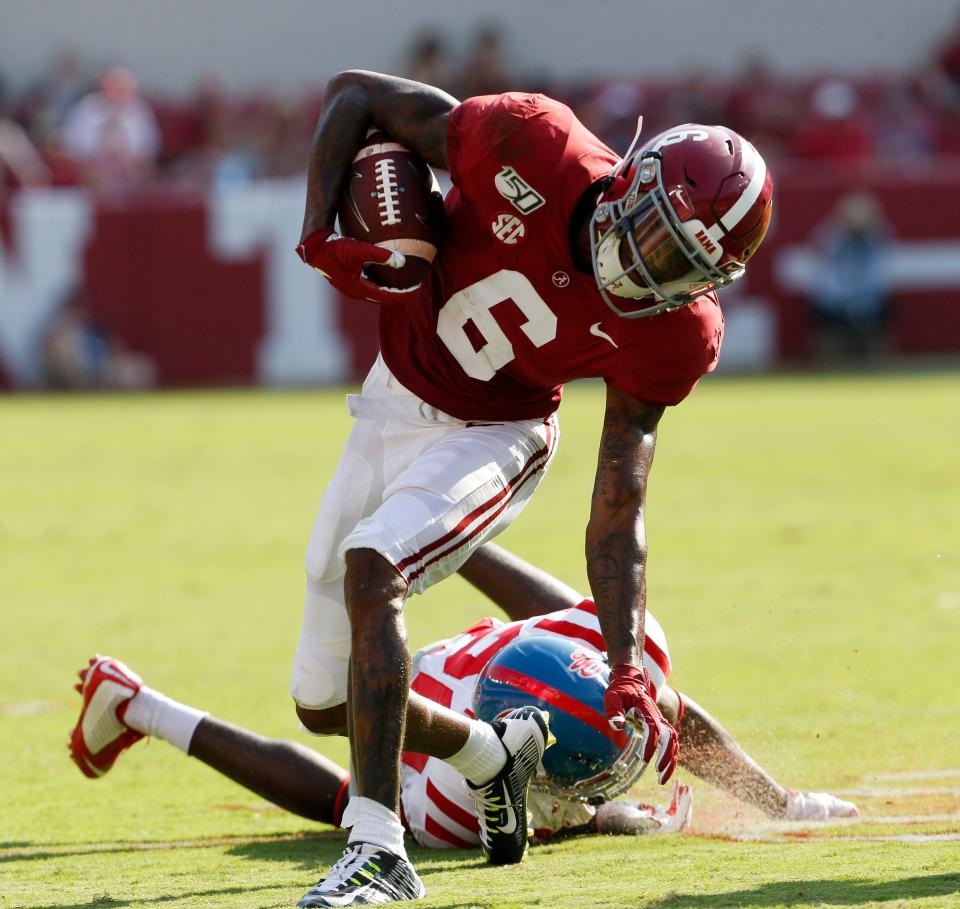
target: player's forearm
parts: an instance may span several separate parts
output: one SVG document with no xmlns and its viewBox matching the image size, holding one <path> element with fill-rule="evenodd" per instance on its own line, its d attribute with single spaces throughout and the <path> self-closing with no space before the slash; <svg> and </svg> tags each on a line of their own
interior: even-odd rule
<svg viewBox="0 0 960 909">
<path fill-rule="evenodd" d="M 495 544 L 487 543 L 478 549 L 459 570 L 459 574 L 502 609 L 512 621 L 576 606 L 583 599 L 577 592 L 549 574 Z"/>
<path fill-rule="evenodd" d="M 676 728 L 682 742 L 679 764 L 696 776 L 754 805 L 771 816 L 782 816 L 785 810 L 787 794 L 739 745 L 720 723 L 686 695 L 683 695 L 684 713 Z"/>
<path fill-rule="evenodd" d="M 588 577 L 607 651 L 610 666 L 628 664 L 639 666 L 642 652 L 646 594 L 645 571 L 646 553 L 641 526 L 618 526 L 618 522 L 597 524 L 592 520 L 587 532 L 586 547 Z"/>
<path fill-rule="evenodd" d="M 646 593 L 646 542 L 644 518 L 646 488 L 656 446 L 656 428 L 664 407 L 639 401 L 613 387 L 608 387 L 606 407 L 586 541 L 588 575 L 611 667 L 624 663 L 639 667 L 642 652 Z"/>
<path fill-rule="evenodd" d="M 350 73 L 343 73 L 335 77 L 328 83 L 325 103 L 313 136 L 308 165 L 306 202 L 301 241 L 319 229 L 333 227 L 342 183 L 356 150 L 361 144 L 371 120 L 369 98 L 362 84 L 352 78 Z"/>
</svg>

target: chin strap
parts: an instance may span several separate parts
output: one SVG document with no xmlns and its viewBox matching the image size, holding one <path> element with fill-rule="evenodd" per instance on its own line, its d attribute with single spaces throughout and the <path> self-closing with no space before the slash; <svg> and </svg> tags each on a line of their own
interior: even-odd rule
<svg viewBox="0 0 960 909">
<path fill-rule="evenodd" d="M 635 134 L 626 153 L 621 160 L 620 164 L 610 178 L 620 176 L 630 160 L 632 155 L 639 143 L 642 130 L 643 120 L 643 116 L 639 115 L 637 121 L 637 126 Z"/>
</svg>

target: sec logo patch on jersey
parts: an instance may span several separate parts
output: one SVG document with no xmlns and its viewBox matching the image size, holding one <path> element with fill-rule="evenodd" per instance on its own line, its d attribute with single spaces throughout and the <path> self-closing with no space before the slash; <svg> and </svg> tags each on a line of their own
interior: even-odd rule
<svg viewBox="0 0 960 909">
<path fill-rule="evenodd" d="M 520 218 L 508 212 L 501 212 L 496 215 L 491 227 L 494 236 L 504 244 L 512 246 L 522 243 L 526 236 L 526 226 Z"/>
</svg>

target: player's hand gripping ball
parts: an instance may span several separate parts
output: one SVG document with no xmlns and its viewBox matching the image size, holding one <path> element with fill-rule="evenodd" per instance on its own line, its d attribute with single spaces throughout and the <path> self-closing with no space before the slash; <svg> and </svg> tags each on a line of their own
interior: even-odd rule
<svg viewBox="0 0 960 909">
<path fill-rule="evenodd" d="M 355 157 L 345 183 L 338 214 L 341 235 L 327 228 L 314 232 L 296 249 L 302 259 L 323 274 L 341 292 L 352 297 L 382 303 L 407 302 L 420 287 L 435 257 L 443 235 L 443 199 L 432 171 L 422 159 L 380 131 L 369 135 Z"/>
<path fill-rule="evenodd" d="M 662 715 L 652 694 L 652 687 L 648 669 L 622 664 L 612 668 L 604 700 L 604 704 L 609 724 L 614 730 L 622 730 L 625 725 L 631 725 L 643 737 L 641 745 L 642 759 L 646 765 L 656 756 L 655 766 L 659 781 L 662 785 L 672 776 L 679 756 L 678 734 Z"/>
</svg>

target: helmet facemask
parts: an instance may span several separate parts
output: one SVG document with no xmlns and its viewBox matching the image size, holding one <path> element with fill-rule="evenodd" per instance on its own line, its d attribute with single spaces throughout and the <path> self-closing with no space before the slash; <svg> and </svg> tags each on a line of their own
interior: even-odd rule
<svg viewBox="0 0 960 909">
<path fill-rule="evenodd" d="M 532 788 L 566 800 L 587 802 L 593 804 L 609 801 L 628 791 L 636 784 L 646 767 L 641 752 L 642 736 L 633 732 L 627 732 L 628 738 L 621 752 L 609 767 L 595 774 L 572 783 L 564 783 L 554 779 L 545 772 L 541 766 L 532 783 Z"/>
</svg>

